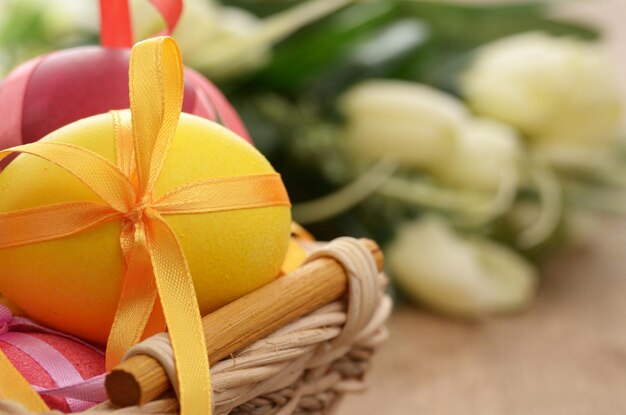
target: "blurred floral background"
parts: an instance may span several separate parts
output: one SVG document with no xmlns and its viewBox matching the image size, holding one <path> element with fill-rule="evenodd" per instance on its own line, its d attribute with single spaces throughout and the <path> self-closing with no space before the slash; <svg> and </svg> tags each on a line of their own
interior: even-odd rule
<svg viewBox="0 0 626 415">
<path fill-rule="evenodd" d="M 283 176 L 292 199 L 294 218 L 322 240 L 344 235 L 371 237 L 384 246 L 396 298 L 455 317 L 472 318 L 521 310 L 529 304 L 541 286 L 542 264 L 558 248 L 583 241 L 595 217 L 626 213 L 626 149 L 624 145 L 623 104 L 614 67 L 601 46 L 599 29 L 552 15 L 553 2 L 529 2 L 474 4 L 456 2 L 321 0 L 286 1 L 234 0 L 222 3 L 208 0 L 186 0 L 183 15 L 174 34 L 181 46 L 186 64 L 202 72 L 218 85 L 237 108 L 258 147 Z M 0 77 L 28 58 L 56 49 L 100 42 L 97 0 L 0 0 Z M 146 0 L 132 0 L 135 39 L 145 38 L 164 29 L 164 22 Z"/>
</svg>

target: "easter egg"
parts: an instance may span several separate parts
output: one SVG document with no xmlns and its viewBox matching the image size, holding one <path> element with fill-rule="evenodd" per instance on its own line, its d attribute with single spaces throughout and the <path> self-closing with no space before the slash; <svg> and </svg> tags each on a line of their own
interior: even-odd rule
<svg viewBox="0 0 626 415">
<path fill-rule="evenodd" d="M 44 333 L 19 333 L 16 335 L 0 335 L 0 349 L 14 366 L 31 385 L 46 389 L 52 389 L 62 386 L 38 361 L 34 356 L 24 351 L 35 348 L 39 354 L 44 354 L 48 363 L 57 367 L 70 366 L 80 377 L 80 382 L 86 381 L 98 375 L 105 373 L 105 363 L 104 354 L 79 342 L 60 336 Z M 76 410 L 82 410 L 95 405 L 97 402 L 79 401 L 53 395 L 42 394 L 43 401 L 51 408 L 65 412 L 72 412 Z"/>
<path fill-rule="evenodd" d="M 64 238 L 14 247 L 0 249 L 0 291 L 30 317 L 50 327 L 99 343 L 106 341 L 117 305 L 123 278 L 123 262 L 120 244 L 120 221 L 112 221 Z M 271 281 L 278 274 L 289 243 L 290 229 L 290 210 L 286 205 L 196 214 L 164 216 L 182 246 L 193 280 L 201 313 L 206 314 Z M 255 148 L 226 128 L 197 116 L 182 114 L 154 192 L 153 199 L 187 183 L 214 178 L 274 173 L 272 166 Z M 98 197 L 73 176 L 50 162 L 27 155 L 20 155 L 0 173 L 0 213 L 53 204 L 81 201 L 99 201 Z M 43 140 L 78 145 L 101 155 L 115 163 L 114 129 L 111 114 L 102 114 L 75 122 L 48 135 Z"/>
<path fill-rule="evenodd" d="M 0 126 L 0 149 L 36 141 L 53 131 L 74 121 L 111 110 L 129 108 L 128 76 L 130 49 L 89 46 L 58 51 L 34 59 L 19 66 L 0 85 L 0 113 L 4 117 Z M 182 110 L 220 123 L 250 141 L 248 133 L 235 111 L 217 88 L 199 73 L 187 68 L 185 72 L 185 90 Z"/>
<path fill-rule="evenodd" d="M 0 304 L 0 350 L 29 384 L 38 388 L 45 403 L 52 409 L 70 412 L 86 409 L 105 399 L 104 381 L 95 377 L 105 374 L 105 360 L 103 351 L 62 333 L 52 331 L 39 326 L 24 318 L 15 318 L 9 309 Z M 85 400 L 68 398 L 70 394 L 89 389 L 92 393 L 82 395 Z M 65 388 L 65 393 L 50 393 L 60 387 Z"/>
</svg>

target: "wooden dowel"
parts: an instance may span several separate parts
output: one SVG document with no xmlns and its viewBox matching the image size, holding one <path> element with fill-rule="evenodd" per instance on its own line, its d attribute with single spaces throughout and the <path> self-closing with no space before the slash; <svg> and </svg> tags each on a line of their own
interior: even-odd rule
<svg viewBox="0 0 626 415">
<path fill-rule="evenodd" d="M 343 296 L 347 290 L 347 278 L 344 268 L 336 261 L 329 258 L 320 258 L 305 265 L 296 271 L 273 282 L 229 304 L 206 316 L 202 320 L 207 345 L 207 353 L 211 362 L 216 362 L 268 335 L 289 323 Z M 146 355 L 137 355 L 118 365 L 107 377 L 105 384 L 110 399 L 114 404 L 122 407 L 143 404 L 157 398 L 171 387 L 167 374 L 157 360 Z M 379 270 L 382 270 L 383 256 L 379 247 L 372 240 L 360 239 L 362 243 L 369 249 L 376 261 Z"/>
</svg>

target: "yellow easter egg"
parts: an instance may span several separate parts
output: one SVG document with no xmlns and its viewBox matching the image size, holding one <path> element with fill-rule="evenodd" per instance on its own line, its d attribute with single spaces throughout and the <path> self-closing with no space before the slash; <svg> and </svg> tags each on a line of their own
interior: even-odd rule
<svg viewBox="0 0 626 415">
<path fill-rule="evenodd" d="M 15 247 L 0 249 L 0 291 L 30 317 L 50 327 L 99 343 L 106 342 L 117 306 L 123 278 L 123 259 L 119 241 L 121 228 L 120 221 L 113 221 L 61 239 Z M 271 281 L 278 273 L 288 246 L 291 220 L 289 207 L 278 206 L 208 213 L 164 216 L 179 239 L 190 269 L 202 315 L 206 314 Z M 233 133 L 217 124 L 192 115 L 182 114 L 164 166 L 155 188 L 155 197 L 165 194 L 177 187 L 191 182 L 213 178 L 270 173 L 275 172 L 270 164 L 257 150 Z M 28 155 L 19 155 L 0 175 L 0 213 L 72 201 L 99 201 L 98 197 L 77 179 L 50 162 Z M 102 114 L 73 123 L 50 134 L 42 140 L 73 144 L 89 149 L 115 163 L 114 129 L 111 114 Z"/>
</svg>

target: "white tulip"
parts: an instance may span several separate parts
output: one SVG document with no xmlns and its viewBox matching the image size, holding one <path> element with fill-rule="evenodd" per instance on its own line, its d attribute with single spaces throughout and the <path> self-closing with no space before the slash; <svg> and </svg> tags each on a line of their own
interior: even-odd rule
<svg viewBox="0 0 626 415">
<path fill-rule="evenodd" d="M 327 15 L 352 2 L 354 0 L 311 0 L 300 3 L 286 10 L 264 19 L 260 19 L 244 9 L 224 6 L 214 0 L 185 0 L 182 16 L 173 34 L 180 46 L 185 60 L 190 66 L 200 70 L 213 78 L 227 78 L 255 70 L 264 65 L 271 57 L 271 50 L 274 45 L 302 27 Z M 140 40 L 163 28 L 163 21 L 146 0 L 135 0 L 132 4 L 133 17 L 135 22 L 135 37 Z"/>
<path fill-rule="evenodd" d="M 212 0 L 185 0 L 181 17 L 173 33 L 180 46 L 186 62 L 191 66 L 202 70 L 215 77 L 224 76 L 259 67 L 269 59 L 269 44 L 258 48 L 249 48 L 250 44 L 261 24 L 261 19 L 242 9 L 225 7 Z M 164 29 L 164 22 L 152 5 L 146 0 L 136 0 L 131 3 L 135 39 L 143 39 Z"/>
<path fill-rule="evenodd" d="M 433 217 L 407 223 L 400 228 L 398 235 L 387 251 L 388 262 L 393 276 L 399 285 L 412 298 L 442 312 L 463 317 L 476 317 L 498 312 L 507 312 L 517 310 L 527 305 L 533 297 L 536 289 L 537 277 L 535 269 L 516 253 L 505 247 L 479 237 L 465 237 L 457 234 L 442 221 Z"/>
<path fill-rule="evenodd" d="M 460 101 L 453 97 L 428 86 L 410 82 L 387 80 L 372 80 L 361 83 L 348 91 L 340 98 L 340 106 L 347 119 L 345 134 L 349 147 L 358 155 L 376 159 L 387 156 L 402 164 L 412 167 L 430 168 L 442 162 L 453 149 L 459 130 L 468 116 L 467 110 Z"/>
<path fill-rule="evenodd" d="M 173 34 L 177 41 L 186 60 L 199 51 L 206 47 L 207 41 L 212 39 L 220 31 L 221 23 L 219 18 L 221 6 L 212 0 L 186 0 L 179 20 Z M 165 29 L 165 23 L 156 8 L 147 0 L 134 0 L 130 2 L 131 8 L 134 35 L 135 39 L 143 39 L 153 35 Z"/>
<path fill-rule="evenodd" d="M 460 188 L 490 192 L 494 192 L 499 188 L 504 174 L 516 174 L 522 151 L 516 131 L 508 125 L 488 119 L 473 119 L 464 123 L 459 132 L 454 148 L 446 160 L 434 167 L 433 175 L 444 182 Z"/>
<path fill-rule="evenodd" d="M 221 7 L 217 15 L 218 23 L 209 41 L 205 39 L 201 44 L 189 49 L 189 64 L 217 78 L 231 77 L 260 68 L 270 60 L 273 43 L 269 41 L 265 42 L 257 38 L 263 26 L 262 20 L 245 10 L 233 7 Z M 196 25 L 182 25 L 174 34 L 178 38 L 182 32 L 187 32 L 188 37 L 195 38 L 196 36 L 192 28 Z"/>
<path fill-rule="evenodd" d="M 571 38 L 550 36 L 542 33 L 532 32 L 498 40 L 479 49 L 475 59 L 461 80 L 461 86 L 471 108 L 480 114 L 509 123 L 524 133 L 538 151 L 545 153 L 549 160 L 563 164 L 577 163 L 604 152 L 612 144 L 619 126 L 622 106 L 618 89 L 609 64 L 596 44 Z"/>
</svg>

